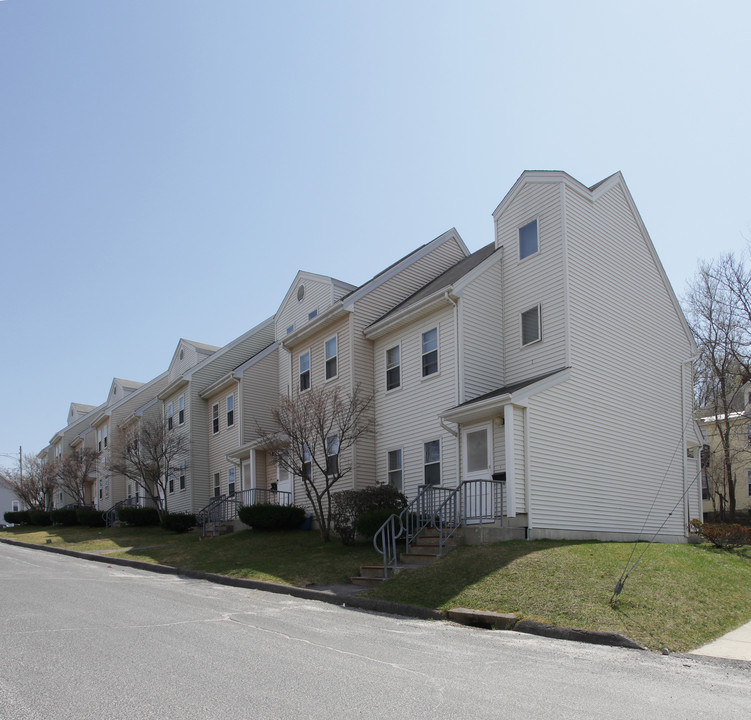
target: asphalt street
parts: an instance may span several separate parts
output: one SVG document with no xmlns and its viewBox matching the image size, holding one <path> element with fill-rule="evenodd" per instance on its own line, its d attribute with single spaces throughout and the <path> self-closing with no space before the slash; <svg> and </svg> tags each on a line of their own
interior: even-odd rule
<svg viewBox="0 0 751 720">
<path fill-rule="evenodd" d="M 313 601 L 83 560 L 0 544 L 0 598 L 2 605 L 0 652 L 0 720 L 119 718 L 369 718 L 401 717 L 412 718 L 638 718 L 751 717 L 751 663 L 586 645 L 506 631 L 482 631 L 448 623 L 384 616 Z"/>
</svg>

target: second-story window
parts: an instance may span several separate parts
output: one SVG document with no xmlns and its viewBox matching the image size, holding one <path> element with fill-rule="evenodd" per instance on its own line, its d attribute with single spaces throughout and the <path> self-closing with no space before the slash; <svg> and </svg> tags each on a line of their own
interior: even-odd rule
<svg viewBox="0 0 751 720">
<path fill-rule="evenodd" d="M 538 252 L 538 233 L 537 220 L 534 220 L 519 229 L 519 256 L 520 260 L 525 258 Z"/>
<path fill-rule="evenodd" d="M 302 475 L 303 478 L 309 481 L 312 479 L 312 455 L 308 447 L 306 445 L 303 450 Z"/>
<path fill-rule="evenodd" d="M 537 342 L 541 340 L 541 313 L 540 304 L 521 313 L 521 325 L 522 345 L 525 346 Z"/>
<path fill-rule="evenodd" d="M 109 425 L 105 424 L 103 430 L 103 445 L 105 449 L 108 445 L 108 426 Z"/>
<path fill-rule="evenodd" d="M 186 486 L 185 462 L 181 462 L 179 468 L 179 486 L 180 490 L 184 490 Z"/>
<path fill-rule="evenodd" d="M 325 342 L 325 378 L 328 380 L 336 377 L 338 373 L 337 356 L 337 336 L 334 336 Z"/>
<path fill-rule="evenodd" d="M 426 332 L 422 333 L 422 376 L 426 377 L 438 372 L 438 332 L 437 328 L 433 328 Z"/>
<path fill-rule="evenodd" d="M 333 435 L 326 438 L 326 462 L 327 474 L 329 477 L 334 476 L 338 476 L 339 472 L 339 439 L 338 435 Z"/>
<path fill-rule="evenodd" d="M 400 346 L 398 345 L 386 350 L 386 390 L 390 390 L 399 387 L 401 383 L 400 372 Z"/>
<path fill-rule="evenodd" d="M 173 429 L 173 403 L 169 403 L 167 409 L 167 426 L 168 430 Z"/>
<path fill-rule="evenodd" d="M 102 431 L 98 429 L 97 434 L 97 448 L 100 453 L 102 450 Z"/>
<path fill-rule="evenodd" d="M 219 405 L 215 403 L 212 407 L 212 430 L 213 434 L 217 434 L 219 431 Z"/>
<path fill-rule="evenodd" d="M 301 354 L 299 358 L 299 387 L 301 393 L 311 387 L 310 366 L 310 352 L 308 351 Z"/>
<path fill-rule="evenodd" d="M 227 423 L 227 427 L 230 427 L 234 425 L 234 395 L 229 395 L 226 399 L 226 409 Z"/>
<path fill-rule="evenodd" d="M 178 398 L 178 424 L 180 425 L 184 424 L 185 420 L 185 399 L 183 395 Z"/>
</svg>

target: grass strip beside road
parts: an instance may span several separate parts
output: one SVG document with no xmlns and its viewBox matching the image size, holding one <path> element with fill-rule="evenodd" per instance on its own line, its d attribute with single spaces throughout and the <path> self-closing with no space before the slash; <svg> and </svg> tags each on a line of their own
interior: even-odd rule
<svg viewBox="0 0 751 720">
<path fill-rule="evenodd" d="M 628 579 L 616 607 L 608 605 L 616 582 L 627 563 L 634 544 L 566 541 L 516 541 L 484 546 L 460 547 L 435 565 L 402 573 L 387 583 L 368 591 L 366 596 L 443 610 L 460 607 L 516 613 L 520 618 L 583 629 L 619 632 L 654 650 L 668 647 L 672 652 L 682 652 L 699 646 L 751 620 L 751 547 L 731 552 L 717 550 L 708 545 L 653 544 Z M 323 545 L 315 532 L 261 533 L 245 531 L 201 542 L 197 533 L 173 534 L 158 528 L 118 528 L 112 529 L 16 527 L 0 532 L 0 536 L 45 545 L 48 539 L 55 546 L 233 576 L 299 586 L 339 584 L 359 573 L 359 565 L 379 563 L 370 543 L 346 547 L 336 540 Z M 632 562 L 647 546 L 640 543 Z"/>
</svg>

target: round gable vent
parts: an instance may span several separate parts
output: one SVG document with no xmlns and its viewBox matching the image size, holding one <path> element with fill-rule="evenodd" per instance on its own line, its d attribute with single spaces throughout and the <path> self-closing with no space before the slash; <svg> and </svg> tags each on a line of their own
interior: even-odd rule
<svg viewBox="0 0 751 720">
<path fill-rule="evenodd" d="M 305 292 L 305 288 L 303 284 L 298 287 L 297 293 L 297 297 L 298 301 L 302 301 L 304 297 Z"/>
</svg>

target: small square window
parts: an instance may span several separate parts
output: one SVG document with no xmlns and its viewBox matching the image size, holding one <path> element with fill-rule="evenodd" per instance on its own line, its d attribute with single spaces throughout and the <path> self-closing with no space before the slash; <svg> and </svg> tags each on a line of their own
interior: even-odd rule
<svg viewBox="0 0 751 720">
<path fill-rule="evenodd" d="M 317 315 L 319 310 L 315 309 L 308 314 L 308 320 L 313 320 Z"/>
<path fill-rule="evenodd" d="M 534 343 L 541 340 L 541 327 L 540 306 L 538 305 L 521 314 L 521 324 L 522 344 L 523 346 Z"/>
<path fill-rule="evenodd" d="M 537 219 L 519 229 L 519 258 L 523 259 L 538 252 L 538 236 Z"/>
</svg>

